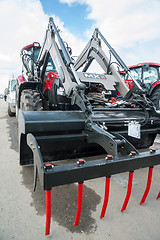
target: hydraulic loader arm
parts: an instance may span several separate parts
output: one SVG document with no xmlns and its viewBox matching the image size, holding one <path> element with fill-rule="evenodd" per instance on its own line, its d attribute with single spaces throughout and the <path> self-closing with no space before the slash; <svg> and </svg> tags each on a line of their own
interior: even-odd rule
<svg viewBox="0 0 160 240">
<path fill-rule="evenodd" d="M 129 92 L 131 92 L 126 85 L 118 72 L 114 66 L 111 62 L 111 59 L 108 58 L 102 49 L 101 44 L 101 39 L 105 43 L 108 48 L 109 48 L 110 56 L 113 55 L 119 65 L 123 68 L 125 72 L 129 72 L 128 73 L 133 80 L 135 84 L 137 90 L 143 91 L 141 87 L 135 79 L 131 76 L 130 71 L 128 68 L 116 52 L 110 45 L 98 29 L 96 28 L 93 34 L 91 39 L 77 59 L 74 65 L 76 71 L 84 65 L 83 70 L 81 71 L 86 72 L 89 67 L 94 59 L 96 60 L 103 70 L 104 72 L 108 73 L 110 70 L 111 74 L 112 72 L 113 78 L 111 78 L 111 75 L 107 75 L 108 81 L 110 81 L 114 79 L 113 85 L 116 85 L 116 87 L 123 97 L 128 96 L 130 97 L 131 93 Z M 108 90 L 112 90 L 114 89 L 110 89 L 110 84 L 104 81 L 103 82 L 104 87 Z M 81 73 L 80 76 L 82 75 Z"/>
<path fill-rule="evenodd" d="M 67 96 L 71 98 L 71 103 L 74 104 L 78 105 L 81 109 L 83 111 L 89 112 L 91 111 L 91 107 L 89 102 L 84 93 L 85 89 L 85 84 L 81 83 L 81 82 L 74 68 L 72 60 L 59 33 L 59 31 L 55 25 L 53 18 L 50 18 L 49 21 L 48 29 L 47 29 L 43 45 L 42 44 L 41 50 L 39 54 L 38 61 L 39 67 L 37 73 L 41 81 L 43 81 L 49 57 L 51 57 L 53 61 L 60 78 L 63 84 Z M 59 47 L 56 41 L 55 37 L 57 37 L 60 48 Z M 63 58 L 60 52 L 61 48 L 61 50 L 64 56 L 65 60 Z M 40 71 L 41 66 L 42 70 Z"/>
</svg>

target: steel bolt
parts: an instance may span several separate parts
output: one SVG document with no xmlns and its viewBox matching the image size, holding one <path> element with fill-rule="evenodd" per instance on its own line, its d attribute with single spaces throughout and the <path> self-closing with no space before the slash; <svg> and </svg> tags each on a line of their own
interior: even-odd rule
<svg viewBox="0 0 160 240">
<path fill-rule="evenodd" d="M 136 154 L 136 152 L 135 151 L 131 151 L 130 154 L 130 156 L 135 156 Z"/>
<path fill-rule="evenodd" d="M 154 148 L 150 148 L 150 153 L 155 153 L 156 151 L 156 149 Z"/>
<path fill-rule="evenodd" d="M 80 159 L 77 161 L 77 165 L 81 165 L 85 164 L 86 161 L 84 159 Z"/>
<path fill-rule="evenodd" d="M 113 158 L 113 156 L 111 155 L 107 155 L 105 159 L 108 160 L 112 160 Z"/>
<path fill-rule="evenodd" d="M 50 170 L 55 166 L 49 163 L 46 163 L 45 166 L 46 171 L 47 170 Z"/>
</svg>

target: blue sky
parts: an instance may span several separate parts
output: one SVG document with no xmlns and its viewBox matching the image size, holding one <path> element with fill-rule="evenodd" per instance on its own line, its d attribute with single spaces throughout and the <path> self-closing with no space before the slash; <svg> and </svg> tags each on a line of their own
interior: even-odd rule
<svg viewBox="0 0 160 240">
<path fill-rule="evenodd" d="M 62 3 L 58 1 L 60 0 L 41 0 L 42 5 L 44 12 L 50 16 L 51 15 L 55 15 L 60 17 L 60 18 L 64 23 L 64 27 L 68 28 L 72 33 L 78 37 L 82 38 L 87 41 L 87 38 L 85 34 L 86 30 L 91 28 L 94 23 L 94 20 L 88 19 L 87 20 L 87 16 L 90 10 L 89 6 L 86 4 L 80 4 L 75 2 L 70 6 L 66 3 Z M 54 1 L 54 5 L 53 3 Z"/>
<path fill-rule="evenodd" d="M 46 29 L 48 24 L 48 20 L 51 15 L 54 19 L 56 24 L 61 31 L 61 35 L 65 41 L 67 41 L 72 48 L 74 56 L 80 54 L 92 34 L 95 27 L 98 27 L 102 33 L 128 66 L 134 64 L 147 61 L 160 63 L 160 29 L 159 25 L 160 21 L 160 16 L 159 12 L 160 8 L 160 0 L 136 0 L 132 1 L 126 0 L 56 0 L 0 0 L 0 27 L 1 31 L 0 46 L 0 93 L 3 92 L 5 87 L 7 87 L 8 80 L 13 74 L 17 76 L 21 74 L 22 62 L 21 64 L 20 53 L 21 48 L 35 41 L 38 41 L 42 44 Z"/>
</svg>

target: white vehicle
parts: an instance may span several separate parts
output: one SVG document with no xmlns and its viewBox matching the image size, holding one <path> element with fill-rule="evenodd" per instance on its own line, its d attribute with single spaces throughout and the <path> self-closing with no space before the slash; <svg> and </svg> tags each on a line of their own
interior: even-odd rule
<svg viewBox="0 0 160 240">
<path fill-rule="evenodd" d="M 17 80 L 16 79 L 12 79 L 10 80 L 9 80 L 7 92 L 8 108 L 8 115 L 12 117 L 13 116 L 15 116 L 16 112 L 16 106 L 15 102 L 16 96 L 16 84 Z"/>
</svg>

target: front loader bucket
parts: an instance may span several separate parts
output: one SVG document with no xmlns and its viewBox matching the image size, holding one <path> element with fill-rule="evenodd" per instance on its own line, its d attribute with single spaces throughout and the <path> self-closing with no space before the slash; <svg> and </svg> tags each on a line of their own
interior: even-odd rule
<svg viewBox="0 0 160 240">
<path fill-rule="evenodd" d="M 87 135 L 83 132 L 85 129 L 85 123 L 86 119 L 84 114 L 80 112 L 44 112 L 21 112 L 19 115 L 19 132 L 20 160 L 20 164 L 23 165 L 33 163 L 33 155 L 30 149 L 27 144 L 26 137 L 28 133 L 32 133 L 35 137 L 41 149 L 41 152 L 44 158 L 44 161 L 53 161 L 64 159 L 73 158 L 78 156 L 87 155 L 93 155 L 98 153 L 99 148 L 96 149 L 90 144 L 87 145 Z"/>
<path fill-rule="evenodd" d="M 95 137 L 95 133 L 91 134 L 91 131 L 88 131 L 86 126 L 88 121 L 88 119 L 84 113 L 80 111 L 42 111 L 40 112 L 20 111 L 19 116 L 19 128 L 20 164 L 24 165 L 33 163 L 33 154 L 27 144 L 26 137 L 28 133 L 32 133 L 35 137 L 41 149 L 41 153 L 45 161 L 52 161 L 68 159 L 80 157 L 99 155 L 106 152 L 106 148 L 104 147 L 102 142 L 96 141 Z M 147 124 L 141 128 L 141 138 L 138 139 L 128 136 L 128 122 L 135 121 L 141 122 L 145 116 L 144 115 L 143 111 L 131 109 L 109 109 L 105 111 L 102 109 L 93 111 L 91 118 L 94 124 L 103 124 L 107 128 L 109 133 L 113 135 L 118 134 L 122 136 L 138 149 L 151 146 L 152 145 L 157 133 L 160 132 L 160 128 L 156 121 L 152 119 L 152 124 Z M 109 148 L 108 154 L 112 153 Z"/>
</svg>

